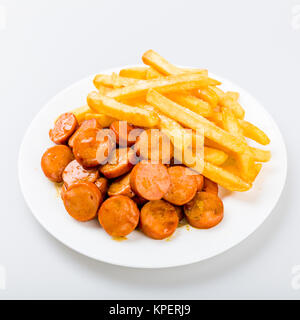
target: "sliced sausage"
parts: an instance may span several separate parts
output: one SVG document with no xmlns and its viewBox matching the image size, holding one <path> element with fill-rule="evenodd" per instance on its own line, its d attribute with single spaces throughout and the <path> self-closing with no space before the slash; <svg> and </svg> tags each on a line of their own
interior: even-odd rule
<svg viewBox="0 0 300 320">
<path fill-rule="evenodd" d="M 57 119 L 55 123 L 54 128 L 49 131 L 49 136 L 52 141 L 57 144 L 62 144 L 66 143 L 68 139 L 69 139 L 76 129 L 78 125 L 77 119 L 73 113 L 64 113 Z"/>
<path fill-rule="evenodd" d="M 132 199 L 139 207 L 142 206 L 148 202 L 149 201 L 137 195 L 134 195 Z"/>
<path fill-rule="evenodd" d="M 224 209 L 223 207 L 223 203 L 220 198 L 216 195 L 212 193 L 204 192 L 198 192 L 194 198 L 188 203 L 184 207 L 184 211 L 187 219 L 190 225 L 197 228 L 205 229 L 213 227 L 217 225 L 223 218 Z"/>
<path fill-rule="evenodd" d="M 64 200 L 64 196 L 67 190 L 67 188 L 65 184 L 63 184 L 61 189 L 60 192 L 61 199 Z"/>
<path fill-rule="evenodd" d="M 47 178 L 54 182 L 62 182 L 62 175 L 65 168 L 74 158 L 71 150 L 69 147 L 62 145 L 54 146 L 46 150 L 42 157 L 41 162 L 41 166 L 44 173 Z"/>
<path fill-rule="evenodd" d="M 80 181 L 84 181 L 95 182 L 99 176 L 99 174 L 98 170 L 93 168 L 91 169 L 86 169 L 76 160 L 74 160 L 68 164 L 63 173 L 63 180 L 67 188 L 72 184 L 77 182 Z"/>
<path fill-rule="evenodd" d="M 86 120 L 82 122 L 80 126 L 70 138 L 68 142 L 68 144 L 72 149 L 73 147 L 75 138 L 77 137 L 80 132 L 88 128 L 97 128 L 101 129 L 101 127 L 98 123 L 96 119 L 89 119 L 91 120 Z"/>
<path fill-rule="evenodd" d="M 88 221 L 93 219 L 97 216 L 98 208 L 102 201 L 102 196 L 99 190 L 94 183 L 89 182 L 85 181 L 81 181 L 76 183 L 69 186 L 63 197 L 64 205 L 68 213 L 75 219 L 79 221 Z"/>
<path fill-rule="evenodd" d="M 134 197 L 134 193 L 131 188 L 130 183 L 130 175 L 129 173 L 122 177 L 121 177 L 113 182 L 111 184 L 108 189 L 108 195 L 111 196 L 123 195 L 128 197 L 130 198 Z"/>
<path fill-rule="evenodd" d="M 117 237 L 122 236 L 126 236 L 134 230 L 138 224 L 139 220 L 139 211 L 134 201 L 127 197 L 122 195 L 109 198 L 103 202 L 99 210 L 98 214 L 98 218 L 101 225 L 104 229 L 109 235 Z"/>
<path fill-rule="evenodd" d="M 160 162 L 164 164 L 169 164 L 171 159 L 173 158 L 174 150 L 173 146 L 168 136 L 163 133 L 157 129 L 149 129 L 143 132 L 142 132 L 137 141 L 134 147 L 136 151 L 137 155 L 144 159 L 148 159 L 156 163 Z"/>
<path fill-rule="evenodd" d="M 205 177 L 204 178 L 203 188 L 202 191 L 205 192 L 211 193 L 217 195 L 218 195 L 218 184 Z"/>
<path fill-rule="evenodd" d="M 171 182 L 170 187 L 166 193 L 163 198 L 169 202 L 176 205 L 183 205 L 191 200 L 195 195 L 197 191 L 197 181 L 194 174 L 187 168 L 182 166 L 174 166 L 168 168 L 168 173 L 170 177 Z"/>
<path fill-rule="evenodd" d="M 137 128 L 133 125 L 129 124 L 125 121 L 115 121 L 110 125 L 110 129 L 114 132 L 116 139 L 117 144 L 122 147 L 127 146 L 132 146 L 136 141 L 136 137 L 134 136 L 138 135 L 138 131 L 134 133 L 136 133 L 136 135 L 131 134 L 132 131 L 135 130 L 139 129 L 139 132 L 144 129 Z"/>
<path fill-rule="evenodd" d="M 110 135 L 109 129 L 89 128 L 81 131 L 78 135 L 74 141 L 73 150 L 74 155 L 76 159 L 80 164 L 86 168 L 89 168 L 97 166 L 105 162 L 109 156 L 114 147 L 112 139 Z"/>
<path fill-rule="evenodd" d="M 167 168 L 162 164 L 154 164 L 149 161 L 142 161 L 135 166 L 131 172 L 130 177 L 130 184 L 132 189 L 134 193 L 145 199 L 150 200 L 158 200 L 162 198 L 168 190 L 170 185 L 170 179 Z"/>
<path fill-rule="evenodd" d="M 197 189 L 198 193 L 200 191 L 202 191 L 204 183 L 204 177 L 202 175 L 199 174 L 195 175 L 195 176 L 197 183 Z"/>
<path fill-rule="evenodd" d="M 144 205 L 141 211 L 140 220 L 140 227 L 143 233 L 150 237 L 154 239 L 163 239 L 168 237 L 172 235 L 178 226 L 179 220 L 176 210 L 171 204 L 163 200 L 157 200 L 155 201 L 150 201 Z"/>
<path fill-rule="evenodd" d="M 175 209 L 179 220 L 180 221 L 184 218 L 183 207 L 179 206 L 174 206 Z"/>
<path fill-rule="evenodd" d="M 106 178 L 110 179 L 118 177 L 130 171 L 136 162 L 135 152 L 132 149 L 128 148 L 124 148 L 118 149 L 120 148 L 113 150 L 112 154 L 109 159 L 107 164 L 103 165 L 100 169 L 100 171 Z"/>
<path fill-rule="evenodd" d="M 108 189 L 108 180 L 106 178 L 102 177 L 98 178 L 95 182 L 95 184 L 98 188 L 103 196 L 104 197 L 105 197 Z"/>
</svg>

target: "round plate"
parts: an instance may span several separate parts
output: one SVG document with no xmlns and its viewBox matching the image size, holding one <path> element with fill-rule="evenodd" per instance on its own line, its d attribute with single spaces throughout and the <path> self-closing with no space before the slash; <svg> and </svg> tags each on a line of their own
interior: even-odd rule
<svg viewBox="0 0 300 320">
<path fill-rule="evenodd" d="M 46 104 L 33 120 L 25 135 L 20 149 L 19 160 L 19 176 L 21 188 L 25 199 L 34 216 L 47 231 L 67 246 L 82 254 L 100 261 L 123 266 L 143 268 L 158 268 L 178 266 L 201 261 L 221 253 L 238 244 L 252 233 L 261 225 L 271 212 L 279 198 L 285 183 L 287 168 L 286 151 L 282 136 L 275 122 L 267 112 L 249 93 L 230 82 L 216 75 L 211 75 L 223 83 L 221 87 L 225 90 L 236 91 L 240 93 L 240 102 L 246 111 L 246 119 L 252 122 L 264 130 L 271 139 L 271 144 L 266 147 L 272 151 L 272 160 L 264 165 L 251 190 L 243 193 L 231 193 L 221 189 L 221 196 L 223 200 L 225 209 L 223 221 L 214 228 L 206 230 L 196 229 L 186 225 L 179 228 L 168 240 L 154 240 L 147 237 L 137 230 L 133 232 L 123 241 L 113 240 L 100 226 L 97 220 L 84 223 L 78 222 L 69 216 L 65 210 L 55 185 L 46 179 L 40 167 L 40 160 L 45 150 L 52 144 L 48 136 L 48 132 L 58 115 L 85 104 L 87 94 L 94 89 L 92 80 L 93 76 L 84 79 L 72 85 L 58 94 Z M 118 68 L 104 71 L 103 73 L 118 72 Z"/>
</svg>

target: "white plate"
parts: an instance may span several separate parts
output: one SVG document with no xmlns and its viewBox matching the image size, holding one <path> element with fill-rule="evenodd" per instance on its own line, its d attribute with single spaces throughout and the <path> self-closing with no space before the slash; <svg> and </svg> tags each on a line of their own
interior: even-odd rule
<svg viewBox="0 0 300 320">
<path fill-rule="evenodd" d="M 66 212 L 54 184 L 46 179 L 40 167 L 40 160 L 43 153 L 51 144 L 47 134 L 58 115 L 81 105 L 85 104 L 87 94 L 94 89 L 91 76 L 76 83 L 61 92 L 45 105 L 33 120 L 25 135 L 20 149 L 19 160 L 19 176 L 21 188 L 27 203 L 35 217 L 46 230 L 56 238 L 69 247 L 80 253 L 100 261 L 129 267 L 150 268 L 160 268 L 184 265 L 200 261 L 214 256 L 221 253 L 238 244 L 252 233 L 261 225 L 271 212 L 280 197 L 285 181 L 287 169 L 286 151 L 282 136 L 272 117 L 266 111 L 249 93 L 228 81 L 216 75 L 211 75 L 221 81 L 225 90 L 238 91 L 241 95 L 240 101 L 246 111 L 246 119 L 261 127 L 269 136 L 272 142 L 267 148 L 272 151 L 272 160 L 264 166 L 253 187 L 250 191 L 243 193 L 229 193 L 222 189 L 225 212 L 223 221 L 216 227 L 208 230 L 201 230 L 185 226 L 178 228 L 170 239 L 161 241 L 148 238 L 138 231 L 131 233 L 126 241 L 119 242 L 114 240 L 104 232 L 96 220 L 91 222 L 81 223 L 71 218 Z M 111 69 L 102 73 L 116 72 L 120 69 Z"/>
</svg>

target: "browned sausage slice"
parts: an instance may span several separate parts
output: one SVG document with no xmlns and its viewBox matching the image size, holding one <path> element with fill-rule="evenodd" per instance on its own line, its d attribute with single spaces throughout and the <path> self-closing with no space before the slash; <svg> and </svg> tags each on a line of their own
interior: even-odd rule
<svg viewBox="0 0 300 320">
<path fill-rule="evenodd" d="M 111 196 L 123 195 L 128 197 L 131 198 L 134 196 L 134 193 L 131 188 L 130 183 L 130 175 L 129 173 L 124 176 L 112 182 L 108 189 L 108 195 Z"/>
<path fill-rule="evenodd" d="M 168 237 L 172 235 L 178 226 L 179 220 L 176 210 L 171 204 L 163 200 L 158 200 L 154 201 L 150 201 L 144 205 L 141 211 L 140 222 L 140 227 L 144 234 L 154 239 L 163 239 Z"/>
<path fill-rule="evenodd" d="M 136 162 L 135 154 L 133 150 L 129 148 L 124 148 L 118 149 L 120 148 L 113 150 L 112 154 L 109 159 L 107 164 L 103 165 L 100 169 L 100 171 L 106 178 L 110 179 L 118 177 L 130 171 Z"/>
<path fill-rule="evenodd" d="M 109 129 L 87 128 L 79 133 L 74 142 L 73 148 L 73 152 L 76 159 L 80 164 L 86 168 L 94 167 L 105 162 L 109 156 L 114 146 L 111 138 Z"/>
<path fill-rule="evenodd" d="M 64 113 L 57 119 L 55 123 L 54 128 L 49 131 L 49 136 L 52 141 L 57 144 L 62 144 L 66 143 L 69 138 L 73 134 L 76 129 L 78 125 L 77 119 L 73 113 Z"/>
<path fill-rule="evenodd" d="M 169 164 L 171 159 L 173 158 L 174 150 L 173 146 L 168 137 L 158 129 L 149 129 L 143 132 L 142 132 L 137 141 L 134 147 L 136 151 L 137 155 L 144 159 L 148 159 L 156 163 L 160 162 L 163 164 Z"/>
<path fill-rule="evenodd" d="M 121 147 L 126 146 L 130 147 L 131 146 L 136 142 L 136 138 L 130 133 L 134 130 L 135 130 L 139 129 L 125 121 L 115 121 L 110 125 L 110 129 L 114 132 L 116 139 L 116 141 Z M 142 129 L 138 130 L 140 131 L 136 131 L 136 133 L 141 132 Z"/>
<path fill-rule="evenodd" d="M 145 199 L 150 200 L 158 200 L 162 198 L 168 190 L 170 185 L 170 177 L 167 169 L 162 163 L 154 164 L 149 161 L 142 161 L 135 166 L 131 172 L 130 177 L 130 184 L 133 192 Z"/>
<path fill-rule="evenodd" d="M 64 200 L 64 196 L 67 190 L 67 188 L 65 184 L 63 184 L 61 190 L 60 191 L 61 199 Z"/>
<path fill-rule="evenodd" d="M 205 192 L 211 193 L 217 195 L 218 195 L 218 184 L 205 177 L 204 180 L 203 187 L 202 191 Z"/>
<path fill-rule="evenodd" d="M 198 192 L 194 198 L 188 203 L 184 207 L 184 211 L 188 221 L 192 226 L 197 228 L 206 229 L 216 226 L 223 218 L 223 214 L 224 210 L 222 201 L 218 196 L 212 193 L 204 192 Z"/>
<path fill-rule="evenodd" d="M 78 160 L 74 160 L 68 164 L 63 173 L 63 180 L 67 188 L 72 184 L 77 182 L 80 181 L 84 181 L 95 182 L 99 176 L 99 174 L 98 170 L 93 168 L 91 169 L 86 169 L 80 165 L 81 164 L 76 161 Z"/>
<path fill-rule="evenodd" d="M 104 201 L 99 210 L 98 217 L 99 221 L 101 225 L 108 234 L 115 237 L 126 236 L 134 230 L 138 224 L 139 220 L 139 211 L 134 201 L 127 197 L 122 195 L 109 198 L 105 201 Z"/>
<path fill-rule="evenodd" d="M 204 183 L 204 177 L 202 175 L 198 174 L 196 175 L 195 176 L 195 177 L 197 181 L 197 191 L 199 191 L 197 192 L 202 191 Z"/>
<path fill-rule="evenodd" d="M 197 181 L 194 174 L 188 168 L 181 166 L 174 166 L 168 168 L 168 172 L 170 177 L 171 183 L 170 187 L 166 194 L 162 197 L 169 202 L 176 205 L 183 205 L 191 200 L 195 195 L 197 191 Z"/>
<path fill-rule="evenodd" d="M 108 180 L 106 178 L 102 177 L 98 178 L 95 182 L 96 187 L 97 186 L 101 193 L 102 193 L 103 197 L 105 197 L 108 189 Z"/>
<path fill-rule="evenodd" d="M 68 142 L 68 145 L 73 149 L 74 141 L 80 132 L 88 128 L 97 128 L 101 129 L 100 125 L 99 124 L 96 119 L 90 119 L 82 122 L 80 126 L 70 138 Z"/>
<path fill-rule="evenodd" d="M 175 209 L 178 216 L 179 221 L 181 221 L 184 217 L 183 211 L 183 207 L 179 206 L 174 206 Z"/>
<path fill-rule="evenodd" d="M 47 178 L 54 182 L 62 182 L 62 175 L 65 168 L 74 158 L 71 150 L 69 147 L 62 145 L 54 146 L 46 150 L 42 157 L 41 162 L 41 166 L 44 173 Z"/>
<path fill-rule="evenodd" d="M 99 190 L 94 183 L 89 182 L 85 181 L 81 181 L 76 183 L 69 186 L 63 197 L 64 205 L 68 213 L 75 219 L 79 221 L 88 221 L 94 219 L 97 215 L 98 210 L 99 206 L 102 201 L 102 196 Z"/>
</svg>

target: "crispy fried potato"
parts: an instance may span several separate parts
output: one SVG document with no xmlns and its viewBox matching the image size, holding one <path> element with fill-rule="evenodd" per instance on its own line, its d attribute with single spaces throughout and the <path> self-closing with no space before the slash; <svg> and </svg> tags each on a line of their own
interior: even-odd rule
<svg viewBox="0 0 300 320">
<path fill-rule="evenodd" d="M 164 75 L 173 75 L 187 73 L 191 72 L 196 73 L 207 75 L 207 70 L 203 69 L 183 69 L 175 66 L 170 63 L 156 52 L 152 50 L 148 50 L 148 51 L 144 53 L 142 59 L 145 64 L 150 66 L 157 70 L 160 73 Z"/>
<path fill-rule="evenodd" d="M 120 76 L 130 78 L 138 79 L 142 80 L 146 80 L 147 78 L 147 73 L 150 68 L 146 67 L 132 67 L 130 68 L 125 68 L 120 70 L 119 75 Z"/>
<path fill-rule="evenodd" d="M 87 113 L 91 113 L 92 112 L 88 105 L 84 105 L 84 106 L 74 109 L 71 111 L 75 116 L 78 122 L 79 123 L 80 123 L 85 120 L 85 116 Z"/>
<path fill-rule="evenodd" d="M 266 162 L 270 161 L 271 157 L 271 152 L 268 150 L 263 150 L 258 148 L 250 147 L 250 150 L 254 159 L 254 161 L 261 162 Z"/>
<path fill-rule="evenodd" d="M 147 71 L 146 78 L 147 80 L 152 79 L 160 78 L 164 76 L 156 70 L 154 68 L 150 67 Z"/>
<path fill-rule="evenodd" d="M 223 107 L 231 109 L 237 119 L 243 119 L 245 115 L 245 111 L 244 110 L 238 102 L 235 96 L 230 93 L 227 92 L 223 94 L 219 101 L 220 106 Z"/>
<path fill-rule="evenodd" d="M 216 107 L 219 101 L 219 98 L 215 91 L 209 87 L 206 88 L 198 90 L 195 90 L 194 93 L 197 97 L 205 101 L 210 104 L 213 109 Z"/>
<path fill-rule="evenodd" d="M 109 127 L 113 121 L 117 120 L 116 119 L 111 117 L 104 114 L 96 113 L 86 113 L 85 116 L 85 120 L 94 119 L 96 119 L 98 123 L 99 123 L 101 127 L 106 128 L 104 127 Z"/>
<path fill-rule="evenodd" d="M 141 80 L 137 83 L 123 88 L 118 88 L 113 90 L 106 95 L 117 100 L 130 99 L 140 97 L 146 95 L 148 90 L 152 88 L 162 93 L 175 92 L 179 92 L 201 88 L 217 83 L 216 80 L 207 77 L 200 74 L 184 74 L 182 75 L 170 76 L 162 78 L 150 80 L 145 81 Z"/>
<path fill-rule="evenodd" d="M 131 106 L 118 102 L 111 98 L 102 95 L 97 92 L 92 92 L 88 95 L 87 100 L 88 104 L 94 112 L 101 113 L 119 120 L 127 121 L 137 126 L 146 127 L 152 127 L 156 126 L 159 122 L 159 118 L 156 113 L 136 107 Z"/>
<path fill-rule="evenodd" d="M 228 157 L 228 153 L 227 155 L 224 151 L 208 147 L 204 147 L 204 160 L 218 166 L 222 165 L 227 159 Z"/>
<path fill-rule="evenodd" d="M 187 127 L 195 130 L 199 129 L 204 130 L 204 136 L 216 142 L 234 152 L 239 153 L 243 153 L 245 150 L 245 144 L 241 140 L 229 133 L 221 129 L 211 122 L 199 115 L 179 105 L 155 91 L 150 89 L 146 97 L 147 102 L 154 106 L 158 110 L 162 113 Z"/>
<path fill-rule="evenodd" d="M 260 129 L 251 123 L 247 121 L 243 120 L 239 120 L 239 123 L 243 131 L 244 136 L 255 141 L 260 144 L 265 145 L 266 145 L 270 143 L 270 140 L 266 134 Z"/>
<path fill-rule="evenodd" d="M 102 74 L 97 74 L 94 78 L 93 82 L 95 87 L 98 89 L 102 86 L 105 86 L 113 88 L 119 88 L 124 87 L 129 85 L 133 85 L 137 83 L 142 80 L 133 79 L 120 76 L 114 73 L 112 75 Z"/>
<path fill-rule="evenodd" d="M 207 102 L 200 99 L 190 94 L 180 93 L 175 93 L 167 95 L 170 99 L 183 106 L 200 115 L 204 117 L 210 116 L 212 113 L 212 109 L 210 105 Z"/>
</svg>

